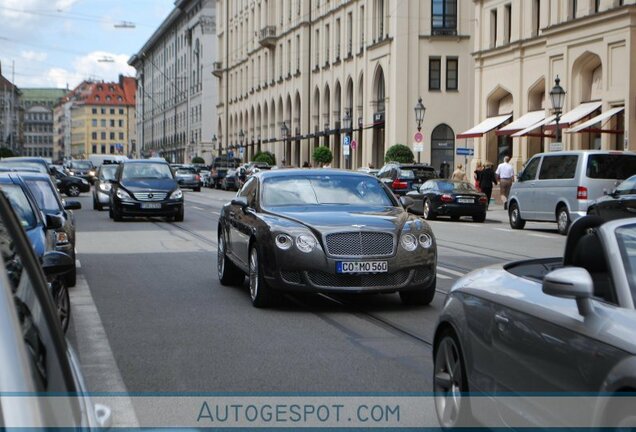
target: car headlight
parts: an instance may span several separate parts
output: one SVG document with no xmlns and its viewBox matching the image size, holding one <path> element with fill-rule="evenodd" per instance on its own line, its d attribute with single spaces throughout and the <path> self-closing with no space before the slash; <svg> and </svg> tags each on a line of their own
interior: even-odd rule
<svg viewBox="0 0 636 432">
<path fill-rule="evenodd" d="M 69 239 L 67 233 L 62 231 L 60 232 L 56 232 L 56 244 L 59 245 L 64 245 L 69 243 Z"/>
<path fill-rule="evenodd" d="M 68 175 L 73 176 L 76 174 L 72 171 L 68 171 Z"/>
<path fill-rule="evenodd" d="M 118 198 L 122 200 L 132 200 L 132 197 L 125 191 L 121 189 L 118 189 L 116 193 L 117 198 Z"/>
<path fill-rule="evenodd" d="M 95 176 L 95 171 L 92 171 L 92 170 L 87 173 L 91 176 Z"/>
<path fill-rule="evenodd" d="M 88 181 L 84 180 L 86 179 L 81 179 L 82 184 L 88 185 L 89 184 Z"/>
<path fill-rule="evenodd" d="M 400 242 L 401 246 L 406 250 L 410 252 L 415 250 L 416 249 L 418 244 L 417 240 L 414 235 L 410 234 L 403 234 L 401 237 Z"/>
<path fill-rule="evenodd" d="M 170 199 L 179 199 L 183 198 L 183 194 L 182 190 L 178 189 L 177 189 L 170 195 Z"/>
<path fill-rule="evenodd" d="M 112 186 L 110 183 L 100 183 L 99 185 L 99 189 L 105 192 L 109 192 L 111 190 Z"/>
<path fill-rule="evenodd" d="M 422 234 L 420 234 L 419 238 L 419 242 L 422 247 L 426 249 L 430 248 L 433 244 L 433 240 L 432 236 L 426 233 Z"/>
<path fill-rule="evenodd" d="M 317 244 L 316 240 L 313 236 L 309 235 L 301 234 L 296 239 L 296 246 L 300 251 L 305 253 L 309 253 L 313 251 Z"/>
<path fill-rule="evenodd" d="M 285 234 L 278 234 L 275 239 L 275 243 L 278 248 L 282 250 L 286 250 L 290 249 L 293 244 L 293 240 L 289 235 Z"/>
</svg>

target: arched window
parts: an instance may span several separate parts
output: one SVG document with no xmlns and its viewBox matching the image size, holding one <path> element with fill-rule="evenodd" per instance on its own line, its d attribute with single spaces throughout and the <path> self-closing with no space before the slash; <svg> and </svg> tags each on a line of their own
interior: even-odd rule
<svg viewBox="0 0 636 432">
<path fill-rule="evenodd" d="M 449 164 L 447 165 L 450 172 L 454 166 L 455 140 L 455 134 L 452 128 L 445 124 L 441 124 L 433 129 L 431 136 L 431 165 L 439 172 L 443 163 Z"/>
</svg>

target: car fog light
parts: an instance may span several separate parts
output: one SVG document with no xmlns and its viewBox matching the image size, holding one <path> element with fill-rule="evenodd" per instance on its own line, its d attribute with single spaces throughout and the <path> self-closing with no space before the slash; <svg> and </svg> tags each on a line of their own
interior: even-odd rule
<svg viewBox="0 0 636 432">
<path fill-rule="evenodd" d="M 400 241 L 401 245 L 405 250 L 410 251 L 414 251 L 417 247 L 417 240 L 414 235 L 410 234 L 403 234 Z"/>
<path fill-rule="evenodd" d="M 313 236 L 307 235 L 299 235 L 296 239 L 296 245 L 299 250 L 305 253 L 311 252 L 316 246 L 317 242 Z"/>
<path fill-rule="evenodd" d="M 283 250 L 287 250 L 290 249 L 293 244 L 293 241 L 291 237 L 285 234 L 280 234 L 276 236 L 275 242 L 277 247 Z"/>
<path fill-rule="evenodd" d="M 419 237 L 419 242 L 422 247 L 427 249 L 431 247 L 433 243 L 433 239 L 432 238 L 429 234 L 421 234 Z"/>
</svg>

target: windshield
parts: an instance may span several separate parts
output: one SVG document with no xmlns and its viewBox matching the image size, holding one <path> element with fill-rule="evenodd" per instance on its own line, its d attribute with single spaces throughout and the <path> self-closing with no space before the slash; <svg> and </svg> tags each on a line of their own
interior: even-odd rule
<svg viewBox="0 0 636 432">
<path fill-rule="evenodd" d="M 616 229 L 615 233 L 619 247 L 625 271 L 630 287 L 632 297 L 636 308 L 636 224 L 623 226 Z"/>
<path fill-rule="evenodd" d="M 125 164 L 123 170 L 122 178 L 125 180 L 140 179 L 172 179 L 173 177 L 170 168 L 167 164 L 157 163 L 158 164 L 148 163 L 137 163 L 135 164 Z"/>
<path fill-rule="evenodd" d="M 178 168 L 176 171 L 177 174 L 187 175 L 196 174 L 196 170 L 193 168 Z"/>
<path fill-rule="evenodd" d="M 24 192 L 20 186 L 13 184 L 3 184 L 0 188 L 5 194 L 7 197 L 22 226 L 27 230 L 34 228 L 37 222 L 37 218 L 34 211 L 29 202 Z"/>
<path fill-rule="evenodd" d="M 0 164 L 3 165 L 14 168 L 28 167 L 29 168 L 37 169 L 37 172 L 48 174 L 46 167 L 42 164 L 36 162 L 22 161 L 17 161 L 5 160 L 0 162 Z"/>
<path fill-rule="evenodd" d="M 360 205 L 383 206 L 394 206 L 394 202 L 389 197 L 378 180 L 364 176 L 332 175 L 318 175 L 309 177 L 302 176 L 270 178 L 263 181 L 263 189 L 262 198 L 264 206 L 326 205 Z"/>
<path fill-rule="evenodd" d="M 476 192 L 476 189 L 470 184 L 466 182 L 437 182 L 437 185 L 440 191 L 447 193 L 460 192 Z"/>
<path fill-rule="evenodd" d="M 616 189 L 616 191 L 619 195 L 636 194 L 636 176 L 633 176 L 621 183 Z"/>
<path fill-rule="evenodd" d="M 588 157 L 586 176 L 590 178 L 601 179 L 615 179 L 624 180 L 631 176 L 636 174 L 636 156 L 620 154 L 593 154 Z"/>
<path fill-rule="evenodd" d="M 71 163 L 71 167 L 77 169 L 89 169 L 93 168 L 93 166 L 91 162 L 89 161 L 74 161 Z"/>
<path fill-rule="evenodd" d="M 105 165 L 107 166 L 102 166 L 100 172 L 99 179 L 103 181 L 111 181 L 115 179 L 115 174 L 118 166 L 116 165 Z"/>
<path fill-rule="evenodd" d="M 52 188 L 50 182 L 43 180 L 24 180 L 40 208 L 46 212 L 57 211 L 61 211 L 60 205 L 55 194 L 55 192 Z"/>
</svg>

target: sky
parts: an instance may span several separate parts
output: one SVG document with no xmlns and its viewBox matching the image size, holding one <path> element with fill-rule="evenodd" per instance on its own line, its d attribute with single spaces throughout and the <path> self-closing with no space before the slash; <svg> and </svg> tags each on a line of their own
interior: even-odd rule
<svg viewBox="0 0 636 432">
<path fill-rule="evenodd" d="M 3 75 L 21 88 L 40 87 L 73 88 L 83 80 L 90 79 L 109 81 L 117 81 L 120 74 L 135 76 L 135 70 L 127 64 L 128 59 L 139 50 L 174 7 L 174 0 L 0 0 L 0 63 Z M 114 24 L 120 24 L 124 21 L 134 23 L 135 28 L 116 28 Z M 14 61 L 15 71 L 11 68 Z"/>
</svg>

